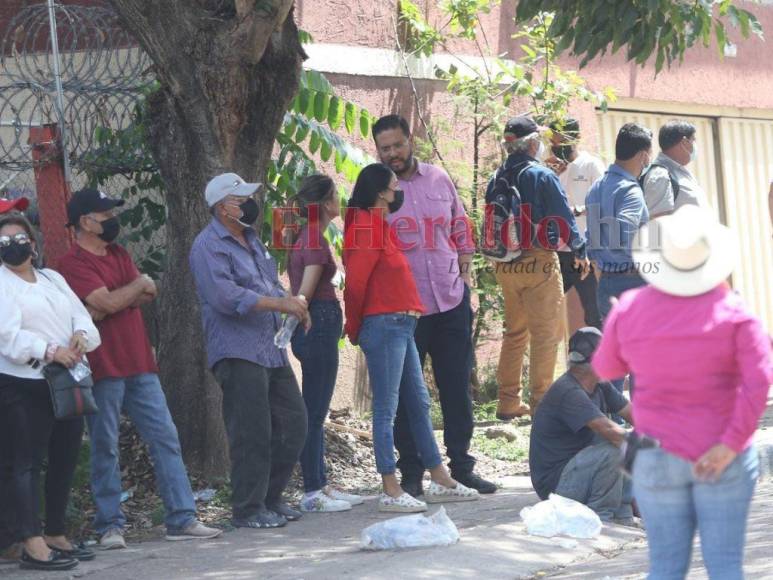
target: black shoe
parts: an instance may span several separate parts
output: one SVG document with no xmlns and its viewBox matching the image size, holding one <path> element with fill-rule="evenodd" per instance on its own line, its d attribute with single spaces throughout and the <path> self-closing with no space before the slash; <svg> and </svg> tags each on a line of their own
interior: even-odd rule
<svg viewBox="0 0 773 580">
<path fill-rule="evenodd" d="M 94 560 L 96 556 L 95 552 L 87 548 L 82 543 L 77 545 L 73 544 L 73 549 L 69 550 L 65 550 L 54 546 L 48 545 L 51 550 L 56 550 L 66 557 L 75 559 L 79 561 L 90 561 Z"/>
<path fill-rule="evenodd" d="M 404 480 L 401 482 L 401 486 L 404 491 L 415 498 L 423 495 L 423 488 L 421 480 Z"/>
<path fill-rule="evenodd" d="M 255 529 L 274 528 L 284 527 L 288 523 L 286 518 L 270 510 L 263 510 L 254 516 L 247 518 L 232 518 L 232 523 L 235 528 L 251 528 Z"/>
<path fill-rule="evenodd" d="M 481 494 L 494 494 L 497 490 L 497 486 L 493 483 L 482 478 L 474 473 L 467 473 L 469 474 L 457 475 L 451 475 L 455 480 L 465 486 L 476 490 Z"/>
<path fill-rule="evenodd" d="M 279 515 L 283 517 L 290 522 L 298 521 L 304 515 L 299 511 L 292 508 L 284 502 L 275 505 L 269 506 L 268 505 L 268 509 Z"/>
<path fill-rule="evenodd" d="M 20 563 L 20 568 L 28 570 L 55 571 L 60 571 L 69 570 L 75 568 L 79 563 L 77 559 L 71 558 L 66 556 L 57 550 L 51 550 L 48 560 L 39 560 L 29 555 L 26 550 L 22 552 Z"/>
</svg>

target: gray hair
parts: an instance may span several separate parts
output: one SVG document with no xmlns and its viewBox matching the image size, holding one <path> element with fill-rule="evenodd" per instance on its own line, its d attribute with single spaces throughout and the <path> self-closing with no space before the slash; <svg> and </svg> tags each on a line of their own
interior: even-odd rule
<svg viewBox="0 0 773 580">
<path fill-rule="evenodd" d="M 511 141 L 503 141 L 502 143 L 503 147 L 508 155 L 519 153 L 524 154 L 528 154 L 531 147 L 534 142 L 538 142 L 541 138 L 540 132 L 534 132 L 522 138 Z"/>
</svg>

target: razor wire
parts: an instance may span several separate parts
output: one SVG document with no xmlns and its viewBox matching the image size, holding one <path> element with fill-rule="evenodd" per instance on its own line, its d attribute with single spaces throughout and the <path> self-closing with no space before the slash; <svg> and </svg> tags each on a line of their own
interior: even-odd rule
<svg viewBox="0 0 773 580">
<path fill-rule="evenodd" d="M 26 171 L 34 166 L 30 129 L 61 122 L 67 137 L 65 154 L 70 166 L 78 170 L 95 157 L 93 153 L 99 145 L 95 135 L 99 127 L 116 130 L 127 128 L 132 122 L 135 108 L 143 90 L 153 79 L 150 60 L 121 26 L 117 14 L 108 6 L 55 5 L 53 10 L 59 47 L 59 72 L 63 97 L 61 118 L 57 109 L 56 69 L 52 47 L 49 7 L 45 3 L 28 6 L 19 11 L 0 34 L 0 167 L 6 171 Z"/>
</svg>

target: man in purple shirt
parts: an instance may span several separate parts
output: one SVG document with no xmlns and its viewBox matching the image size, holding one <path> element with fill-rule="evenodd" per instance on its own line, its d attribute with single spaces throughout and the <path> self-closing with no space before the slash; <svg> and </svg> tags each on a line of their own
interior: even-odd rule
<svg viewBox="0 0 773 580">
<path fill-rule="evenodd" d="M 302 514 L 283 503 L 282 496 L 305 441 L 307 420 L 305 406 L 285 350 L 275 347 L 273 339 L 281 324 L 280 313 L 295 316 L 307 324 L 308 308 L 304 298 L 287 296 L 278 279 L 276 264 L 252 227 L 261 211 L 254 197 L 261 185 L 245 183 L 237 174 L 227 173 L 213 178 L 207 186 L 205 194 L 213 219 L 197 237 L 191 249 L 190 264 L 199 297 L 207 344 L 208 362 L 223 391 L 223 415 L 230 449 L 233 520 L 235 527 L 274 528 L 300 518 Z"/>
<path fill-rule="evenodd" d="M 457 481 L 482 493 L 495 493 L 496 486 L 474 474 L 475 459 L 468 453 L 473 432 L 473 416 L 470 383 L 472 368 L 472 310 L 470 302 L 471 267 L 475 246 L 469 221 L 455 188 L 446 172 L 439 168 L 416 160 L 413 155 L 411 135 L 407 121 L 398 115 L 386 115 L 373 125 L 374 140 L 381 161 L 395 172 L 405 196 L 402 208 L 388 217 L 407 256 L 426 314 L 420 318 L 415 333 L 416 345 L 423 363 L 427 353 L 431 358 L 444 420 L 444 439 L 452 475 Z M 423 467 L 415 447 L 402 401 L 398 408 L 395 424 L 395 443 L 400 455 L 398 463 L 402 476 L 401 486 L 413 496 L 422 495 Z"/>
</svg>

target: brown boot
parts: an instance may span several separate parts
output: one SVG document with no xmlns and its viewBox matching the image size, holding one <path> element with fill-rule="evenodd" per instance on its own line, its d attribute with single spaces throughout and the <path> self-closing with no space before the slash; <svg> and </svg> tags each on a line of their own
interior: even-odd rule
<svg viewBox="0 0 773 580">
<path fill-rule="evenodd" d="M 518 418 L 529 415 L 531 410 L 529 406 L 521 402 L 515 409 L 511 410 L 509 408 L 507 412 L 498 409 L 496 415 L 496 419 L 503 421 L 511 421 Z"/>
</svg>

